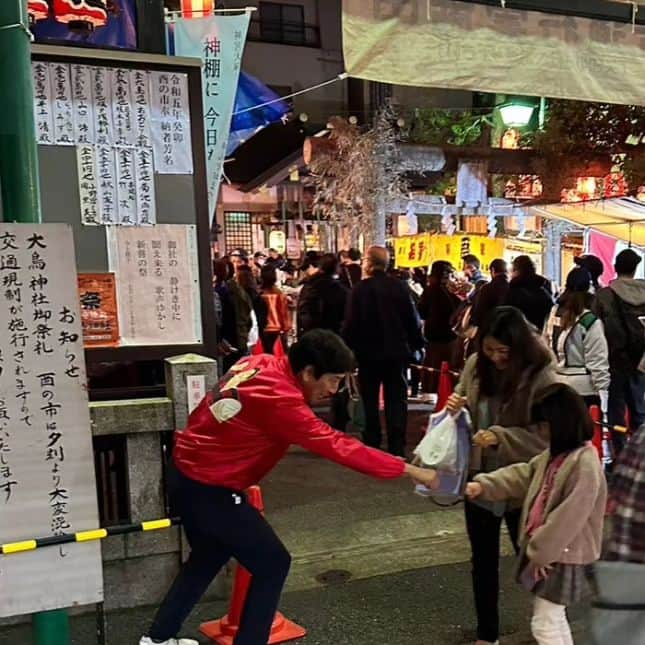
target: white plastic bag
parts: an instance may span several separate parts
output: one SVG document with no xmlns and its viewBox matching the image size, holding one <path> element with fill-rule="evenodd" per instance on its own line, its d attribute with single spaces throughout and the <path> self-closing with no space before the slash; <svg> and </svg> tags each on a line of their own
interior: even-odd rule
<svg viewBox="0 0 645 645">
<path fill-rule="evenodd" d="M 457 467 L 458 443 L 457 425 L 453 416 L 446 411 L 442 411 L 437 415 L 431 415 L 427 432 L 413 453 L 420 458 L 423 466 L 449 472 L 455 472 Z M 439 421 L 436 417 L 443 417 Z"/>
</svg>

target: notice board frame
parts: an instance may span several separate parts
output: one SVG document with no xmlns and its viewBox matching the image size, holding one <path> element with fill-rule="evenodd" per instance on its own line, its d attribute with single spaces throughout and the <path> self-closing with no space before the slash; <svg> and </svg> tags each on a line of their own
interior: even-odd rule
<svg viewBox="0 0 645 645">
<path fill-rule="evenodd" d="M 36 61 L 125 68 L 186 74 L 188 79 L 189 97 L 189 108 L 191 120 L 191 143 L 193 159 L 193 181 L 195 222 L 197 238 L 200 304 L 202 323 L 202 344 L 128 345 L 116 347 L 85 347 L 86 364 L 150 361 L 158 361 L 181 354 L 194 353 L 216 358 L 217 354 L 216 322 L 212 290 L 212 265 L 210 255 L 210 219 L 208 209 L 206 166 L 201 76 L 201 60 L 194 58 L 177 57 L 128 51 L 92 49 L 88 48 L 34 44 L 32 48 L 32 60 Z"/>
</svg>

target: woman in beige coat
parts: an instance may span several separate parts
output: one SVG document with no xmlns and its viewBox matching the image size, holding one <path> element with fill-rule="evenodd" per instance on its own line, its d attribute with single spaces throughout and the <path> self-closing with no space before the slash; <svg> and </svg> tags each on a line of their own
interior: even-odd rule
<svg viewBox="0 0 645 645">
<path fill-rule="evenodd" d="M 556 383 L 553 357 L 537 332 L 526 320 L 520 311 L 511 307 L 498 307 L 482 325 L 478 352 L 469 358 L 453 396 L 449 399 L 447 407 L 453 414 L 467 405 L 473 422 L 473 448 L 470 458 L 470 475 L 492 471 L 511 464 L 528 462 L 548 446 L 547 438 L 536 415 L 536 409 L 550 386 Z M 466 499 L 465 508 L 466 524 L 472 552 L 472 577 L 477 619 L 477 645 L 495 644 L 499 636 L 499 561 L 501 526 L 504 518 L 516 551 L 520 513 L 519 505 L 511 501 L 492 502 Z"/>
<path fill-rule="evenodd" d="M 476 476 L 475 482 L 468 484 L 466 494 L 471 499 L 483 498 L 492 501 L 523 500 L 519 542 L 518 579 L 535 597 L 532 632 L 539 645 L 574 645 L 566 615 L 566 607 L 592 595 L 592 564 L 600 557 L 607 490 L 603 469 L 595 449 L 590 443 L 594 428 L 583 400 L 574 390 L 565 385 L 555 385 L 540 404 L 541 419 L 549 426 L 550 448 L 527 463 L 519 463 L 493 472 Z"/>
</svg>

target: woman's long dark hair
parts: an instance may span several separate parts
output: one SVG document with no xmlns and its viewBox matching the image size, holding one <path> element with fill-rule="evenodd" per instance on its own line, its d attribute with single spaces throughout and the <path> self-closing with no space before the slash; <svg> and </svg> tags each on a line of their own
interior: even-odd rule
<svg viewBox="0 0 645 645">
<path fill-rule="evenodd" d="M 593 301 L 593 295 L 588 292 L 574 291 L 567 288 L 558 300 L 561 310 L 561 324 L 564 329 L 570 329 L 585 309 L 590 309 Z"/>
<path fill-rule="evenodd" d="M 592 439 L 594 434 L 594 425 L 584 401 L 573 389 L 564 384 L 557 384 L 550 387 L 548 393 L 541 402 L 534 406 L 533 415 L 535 421 L 548 424 L 550 436 L 550 452 L 553 457 L 576 450 Z"/>
<path fill-rule="evenodd" d="M 505 403 L 511 399 L 524 375 L 528 370 L 529 376 L 537 374 L 551 362 L 551 354 L 534 329 L 519 310 L 513 307 L 504 306 L 496 308 L 483 324 L 479 338 L 477 369 L 481 393 L 488 397 L 499 396 Z M 496 369 L 494 364 L 483 351 L 484 339 L 491 338 L 510 348 L 509 364 L 502 374 Z"/>
</svg>

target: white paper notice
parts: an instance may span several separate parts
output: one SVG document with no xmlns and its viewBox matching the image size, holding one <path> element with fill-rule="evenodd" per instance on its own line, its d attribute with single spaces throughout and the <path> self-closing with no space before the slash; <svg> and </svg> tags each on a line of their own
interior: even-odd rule
<svg viewBox="0 0 645 645">
<path fill-rule="evenodd" d="M 198 344 L 202 342 L 201 317 L 195 226 L 161 224 L 154 227 L 108 227 L 109 270 L 116 275 L 119 321 L 122 344 L 137 345 L 154 345 L 167 344 L 170 338 L 174 344 Z"/>
<path fill-rule="evenodd" d="M 147 71 L 135 70 L 131 72 L 131 88 L 134 105 L 134 117 L 135 145 L 140 148 L 151 148 L 152 144 L 150 122 L 151 117 L 150 110 L 149 75 Z"/>
<path fill-rule="evenodd" d="M 52 88 L 54 111 L 54 137 L 56 145 L 74 145 L 74 124 L 71 81 L 69 65 L 60 63 L 50 63 L 50 72 Z"/>
<path fill-rule="evenodd" d="M 193 174 L 192 151 L 190 136 L 190 124 L 187 75 L 183 74 L 176 74 L 164 72 L 151 72 L 151 97 L 153 128 L 153 142 L 155 171 L 161 174 Z"/>
<path fill-rule="evenodd" d="M 94 116 L 91 87 L 92 87 L 92 80 L 90 68 L 79 64 L 71 65 L 71 72 L 74 115 L 75 143 L 83 145 L 95 143 L 94 122 Z"/>
<path fill-rule="evenodd" d="M 102 67 L 94 67 L 91 72 L 92 78 L 92 94 L 95 118 L 95 143 L 98 145 L 111 145 L 113 142 L 113 133 L 111 101 L 111 75 L 110 70 Z"/>
<path fill-rule="evenodd" d="M 153 157 L 151 148 L 136 148 L 134 152 L 135 157 L 136 175 L 137 219 L 138 225 L 152 225 L 156 223 L 156 204 L 154 178 Z"/>
<path fill-rule="evenodd" d="M 112 110 L 114 133 L 114 145 L 127 146 L 135 145 L 135 133 L 133 108 L 131 94 L 130 79 L 131 74 L 129 70 L 121 69 L 111 69 L 112 93 Z"/>
<path fill-rule="evenodd" d="M 206 395 L 206 384 L 205 375 L 186 375 L 187 383 L 188 412 L 191 414 L 195 410 Z"/>
<path fill-rule="evenodd" d="M 98 183 L 97 178 L 95 148 L 89 145 L 77 146 L 77 163 L 79 182 L 79 189 L 81 213 L 81 220 L 84 225 L 97 225 L 101 223 L 99 218 L 98 203 Z"/>
<path fill-rule="evenodd" d="M 0 274 L 4 285 L 0 310 L 0 354 L 3 368 L 0 372 L 0 544 L 95 529 L 99 524 L 77 279 L 72 227 L 68 225 L 17 225 L 1 224 L 0 229 Z M 0 618 L 103 601 L 101 545 L 97 542 L 54 546 L 3 558 L 0 567 Z"/>
<path fill-rule="evenodd" d="M 137 196 L 135 172 L 135 162 L 134 149 L 127 147 L 120 147 L 115 149 L 116 159 L 117 187 L 117 199 L 118 203 L 117 216 L 117 222 L 122 225 L 132 225 L 136 224 L 137 212 Z"/>
<path fill-rule="evenodd" d="M 96 149 L 96 155 L 97 171 L 99 187 L 99 205 L 100 223 L 107 225 L 117 223 L 118 208 L 116 184 L 116 179 L 115 158 L 114 149 L 108 146 L 98 146 Z"/>
<path fill-rule="evenodd" d="M 54 136 L 54 125 L 53 116 L 52 93 L 49 64 L 42 62 L 32 62 L 32 68 L 33 82 L 34 88 L 36 136 L 38 144 L 50 145 L 55 143 Z"/>
</svg>

